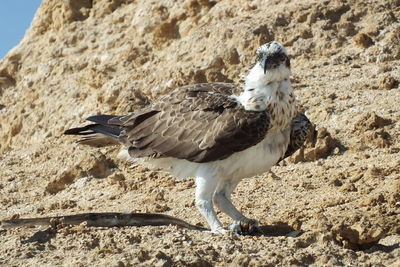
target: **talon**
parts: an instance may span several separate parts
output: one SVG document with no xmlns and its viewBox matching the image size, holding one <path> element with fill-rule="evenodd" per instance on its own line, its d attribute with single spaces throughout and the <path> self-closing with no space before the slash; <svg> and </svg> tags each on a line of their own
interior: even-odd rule
<svg viewBox="0 0 400 267">
<path fill-rule="evenodd" d="M 227 228 L 231 231 L 238 234 L 243 235 L 249 235 L 253 234 L 258 233 L 260 232 L 259 227 L 259 223 L 257 220 L 253 219 L 244 219 L 246 220 L 239 221 L 235 221 Z"/>
</svg>

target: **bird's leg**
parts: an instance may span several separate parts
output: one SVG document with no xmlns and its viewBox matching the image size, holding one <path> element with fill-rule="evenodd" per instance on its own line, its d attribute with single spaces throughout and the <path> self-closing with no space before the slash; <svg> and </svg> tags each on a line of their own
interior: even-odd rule
<svg viewBox="0 0 400 267">
<path fill-rule="evenodd" d="M 235 232 L 239 234 L 249 234 L 253 233 L 258 232 L 259 225 L 258 221 L 254 219 L 250 219 L 246 217 L 239 211 L 236 208 L 231 201 L 231 195 L 237 185 L 239 181 L 235 182 L 226 183 L 228 182 L 222 182 L 214 195 L 214 202 L 220 210 L 229 216 L 233 219 L 233 223 L 228 227 L 229 230 Z"/>
<path fill-rule="evenodd" d="M 200 212 L 207 221 L 211 229 L 211 232 L 218 233 L 225 233 L 226 231 L 222 226 L 221 222 L 217 218 L 215 210 L 214 210 L 212 198 L 216 188 L 218 180 L 213 177 L 208 178 L 200 177 L 196 177 L 196 205 Z"/>
</svg>

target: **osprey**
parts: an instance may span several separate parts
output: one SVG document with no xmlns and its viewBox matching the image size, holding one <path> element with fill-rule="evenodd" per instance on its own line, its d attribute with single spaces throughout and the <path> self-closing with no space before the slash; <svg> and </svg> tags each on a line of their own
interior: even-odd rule
<svg viewBox="0 0 400 267">
<path fill-rule="evenodd" d="M 246 217 L 231 203 L 231 194 L 242 179 L 266 172 L 273 166 L 303 145 L 311 124 L 305 115 L 296 111 L 296 102 L 290 82 L 290 60 L 284 47 L 275 41 L 260 46 L 256 52 L 256 61 L 246 77 L 242 85 L 223 83 L 204 83 L 185 86 L 176 89 L 138 112 L 124 116 L 100 115 L 86 118 L 95 124 L 67 130 L 64 134 L 83 135 L 81 142 L 93 145 L 99 145 L 107 138 L 116 140 L 125 146 L 130 158 L 141 164 L 166 171 L 178 178 L 195 177 L 196 186 L 195 201 L 197 207 L 208 223 L 212 232 L 221 233 L 232 231 L 237 233 L 246 234 L 257 231 L 258 221 Z M 216 215 L 214 205 L 232 218 L 233 222 L 228 228 L 224 228 Z"/>
</svg>

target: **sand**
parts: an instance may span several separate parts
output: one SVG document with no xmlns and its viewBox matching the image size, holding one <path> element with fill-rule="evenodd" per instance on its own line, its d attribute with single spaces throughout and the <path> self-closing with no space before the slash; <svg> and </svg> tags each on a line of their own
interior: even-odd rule
<svg viewBox="0 0 400 267">
<path fill-rule="evenodd" d="M 309 137 L 306 147 L 267 173 L 243 180 L 233 195 L 233 201 L 246 216 L 259 220 L 267 234 L 259 236 L 216 235 L 172 226 L 107 228 L 103 227 L 67 226 L 58 229 L 43 227 L 19 228 L 0 231 L 0 265 L 5 266 L 261 266 L 400 266 L 400 90 L 400 0 L 336 1 L 227 1 L 192 0 L 182 1 L 130 1 L 126 0 L 66 1 L 44 0 L 23 40 L 0 61 L 0 220 L 21 217 L 55 216 L 91 212 L 154 212 L 175 216 L 191 223 L 207 226 L 194 205 L 194 179 L 179 181 L 167 175 L 125 162 L 117 157 L 120 148 L 91 148 L 77 144 L 74 138 L 62 135 L 63 130 L 83 124 L 85 117 L 100 113 L 123 114 L 137 110 L 163 94 L 181 85 L 200 82 L 238 82 L 254 60 L 255 49 L 261 44 L 273 40 L 283 43 L 291 56 L 292 84 L 301 107 L 314 124 L 317 132 Z M 225 215 L 219 214 L 224 225 L 231 222 Z M 297 235 L 286 235 L 297 230 Z"/>
</svg>

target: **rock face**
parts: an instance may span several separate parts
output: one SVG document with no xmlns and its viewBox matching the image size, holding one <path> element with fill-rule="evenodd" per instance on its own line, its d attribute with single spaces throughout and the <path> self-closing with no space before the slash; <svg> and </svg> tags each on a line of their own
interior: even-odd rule
<svg viewBox="0 0 400 267">
<path fill-rule="evenodd" d="M 30 217 L 96 211 L 125 211 L 162 212 L 195 223 L 204 223 L 193 205 L 194 186 L 192 180 L 176 181 L 162 174 L 129 164 L 117 158 L 118 148 L 96 149 L 79 146 L 69 137 L 61 136 L 64 130 L 82 123 L 85 117 L 99 113 L 121 114 L 137 110 L 155 98 L 179 86 L 190 83 L 219 81 L 238 82 L 254 59 L 254 51 L 261 44 L 275 39 L 284 44 L 292 58 L 293 86 L 302 106 L 315 125 L 316 132 L 305 148 L 267 174 L 242 181 L 233 199 L 249 216 L 260 220 L 262 225 L 286 225 L 305 233 L 299 237 L 226 237 L 188 231 L 171 227 L 156 228 L 152 227 L 115 229 L 72 228 L 44 238 L 34 239 L 35 229 L 1 232 L 0 264 L 29 263 L 54 265 L 69 262 L 73 265 L 86 264 L 95 260 L 101 265 L 217 265 L 333 265 L 396 265 L 400 256 L 400 136 L 400 90 L 400 0 L 334 1 L 311 0 L 285 1 L 192 0 L 164 1 L 103 0 L 44 0 L 23 40 L 0 61 L 0 185 L 1 219 L 17 216 Z"/>
</svg>

